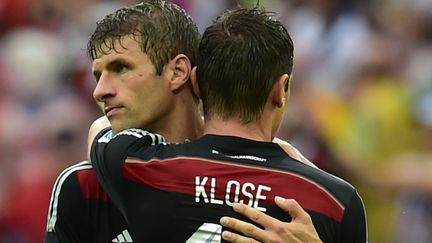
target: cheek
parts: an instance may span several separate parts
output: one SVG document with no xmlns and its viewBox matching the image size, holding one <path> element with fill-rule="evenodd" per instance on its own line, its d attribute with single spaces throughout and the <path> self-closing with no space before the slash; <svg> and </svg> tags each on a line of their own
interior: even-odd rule
<svg viewBox="0 0 432 243">
<path fill-rule="evenodd" d="M 142 111 L 146 111 L 155 112 L 162 107 L 164 107 L 170 95 L 169 91 L 162 85 L 157 81 L 164 81 L 162 80 L 148 80 L 147 79 L 148 83 L 142 82 L 134 87 L 132 91 L 133 97 L 131 101 L 133 106 L 138 108 Z"/>
</svg>

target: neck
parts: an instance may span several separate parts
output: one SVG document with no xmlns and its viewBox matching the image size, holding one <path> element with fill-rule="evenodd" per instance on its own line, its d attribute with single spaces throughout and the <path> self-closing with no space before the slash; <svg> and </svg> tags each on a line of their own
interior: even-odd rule
<svg viewBox="0 0 432 243">
<path fill-rule="evenodd" d="M 162 135 L 170 143 L 178 143 L 183 142 L 186 140 L 194 140 L 202 136 L 203 130 L 203 120 L 200 112 L 197 105 L 195 105 L 193 99 L 189 93 L 188 95 L 183 97 L 179 96 L 177 100 L 173 104 L 170 114 L 165 117 L 164 121 L 158 121 L 158 127 L 155 129 L 153 131 Z"/>
<path fill-rule="evenodd" d="M 211 134 L 227 136 L 235 136 L 257 141 L 261 141 L 270 142 L 272 139 L 272 133 L 271 124 L 269 120 L 264 119 L 246 124 L 242 123 L 239 119 L 222 119 L 216 116 L 213 116 L 205 120 L 204 134 Z"/>
</svg>

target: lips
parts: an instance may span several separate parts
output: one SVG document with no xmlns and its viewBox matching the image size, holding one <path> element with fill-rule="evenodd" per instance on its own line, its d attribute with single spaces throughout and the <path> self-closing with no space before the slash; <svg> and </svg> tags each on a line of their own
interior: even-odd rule
<svg viewBox="0 0 432 243">
<path fill-rule="evenodd" d="M 122 106 L 106 106 L 104 110 L 105 111 L 105 115 L 108 117 L 112 116 L 122 108 Z"/>
</svg>

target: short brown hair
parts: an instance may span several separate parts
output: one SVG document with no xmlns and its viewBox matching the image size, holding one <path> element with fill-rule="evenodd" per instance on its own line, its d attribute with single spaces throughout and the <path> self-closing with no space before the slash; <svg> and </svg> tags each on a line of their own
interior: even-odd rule
<svg viewBox="0 0 432 243">
<path fill-rule="evenodd" d="M 249 9 L 242 8 L 226 12 L 215 20 L 213 24 L 206 29 L 200 42 L 197 66 L 197 77 L 203 102 L 205 116 L 217 115 L 224 119 L 236 116 L 246 123 L 259 119 L 273 85 L 279 76 L 285 73 L 291 74 L 293 63 L 293 43 L 289 34 L 284 26 L 278 21 L 274 19 L 272 14 L 259 7 Z"/>
<path fill-rule="evenodd" d="M 97 58 L 97 52 L 104 53 L 103 47 L 107 47 L 113 51 L 115 41 L 120 41 L 121 37 L 128 35 L 134 35 L 141 46 L 142 51 L 147 54 L 152 62 L 155 66 L 157 74 L 161 75 L 164 65 L 178 54 L 185 54 L 190 60 L 193 66 L 195 64 L 200 36 L 197 26 L 189 15 L 177 5 L 161 0 L 150 0 L 127 7 L 121 8 L 110 14 L 98 22 L 95 30 L 88 41 L 87 50 L 89 57 L 93 59 Z"/>
</svg>

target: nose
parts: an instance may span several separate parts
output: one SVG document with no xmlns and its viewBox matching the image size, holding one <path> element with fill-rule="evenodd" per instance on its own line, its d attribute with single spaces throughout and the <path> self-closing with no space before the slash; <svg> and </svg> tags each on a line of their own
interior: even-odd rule
<svg viewBox="0 0 432 243">
<path fill-rule="evenodd" d="M 100 102 L 104 102 L 106 99 L 115 95 L 115 89 L 112 81 L 109 74 L 107 73 L 102 73 L 93 92 L 93 96 L 96 101 Z"/>
</svg>

